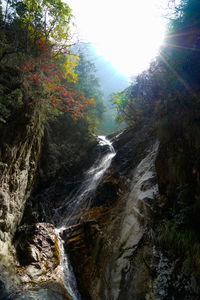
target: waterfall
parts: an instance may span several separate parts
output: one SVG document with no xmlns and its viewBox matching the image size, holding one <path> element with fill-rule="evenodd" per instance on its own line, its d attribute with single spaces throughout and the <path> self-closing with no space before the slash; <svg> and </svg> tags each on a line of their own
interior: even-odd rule
<svg viewBox="0 0 200 300">
<path fill-rule="evenodd" d="M 109 282 L 109 295 L 105 287 L 105 294 L 103 299 L 126 299 L 122 291 L 122 297 L 121 295 L 123 279 L 126 282 L 123 278 L 124 273 L 127 281 L 129 277 L 128 277 L 131 272 L 131 261 L 134 261 L 136 254 L 138 248 L 146 230 L 148 222 L 152 219 L 153 213 L 153 206 L 156 201 L 155 198 L 158 194 L 158 186 L 156 176 L 155 161 L 159 145 L 158 141 L 148 149 L 147 154 L 135 168 L 129 190 L 124 196 L 125 201 L 121 218 L 122 221 L 117 231 L 117 237 L 116 242 L 113 243 L 113 254 L 106 268 L 106 277 L 105 282 Z M 142 298 L 132 295 L 132 299 L 137 299 Z M 140 257 L 136 259 L 140 262 Z M 143 267 L 141 262 L 141 271 Z M 144 259 L 143 255 L 141 259 Z M 161 299 L 160 297 L 155 299 Z"/>
<path fill-rule="evenodd" d="M 62 229 L 56 229 L 57 237 L 58 237 L 58 241 L 60 256 L 60 267 L 61 275 L 63 282 L 63 284 L 65 288 L 68 292 L 72 298 L 74 300 L 79 300 L 82 298 L 81 297 L 78 291 L 76 280 L 74 273 L 67 254 L 64 248 L 64 242 L 61 237 Z"/>
<path fill-rule="evenodd" d="M 82 183 L 78 189 L 74 189 L 69 196 L 66 197 L 66 201 L 61 206 L 56 209 L 52 218 L 57 227 L 60 228 L 64 226 L 66 227 L 77 223 L 77 216 L 80 211 L 81 213 L 80 218 L 82 218 L 84 213 L 90 208 L 91 203 L 91 199 L 95 192 L 105 173 L 109 167 L 111 163 L 112 159 L 115 155 L 115 151 L 110 141 L 103 136 L 99 136 L 99 146 L 106 150 L 106 153 L 102 155 L 102 153 L 98 156 L 93 165 L 85 174 Z"/>
<path fill-rule="evenodd" d="M 52 220 L 56 227 L 56 232 L 58 237 L 58 241 L 60 250 L 60 267 L 62 274 L 63 283 L 66 289 L 71 296 L 73 300 L 77 300 L 82 299 L 80 295 L 77 288 L 76 281 L 73 270 L 63 244 L 64 243 L 61 236 L 63 231 L 67 229 L 67 227 L 77 224 L 77 221 L 81 222 L 80 221 L 82 217 L 88 210 L 90 208 L 92 196 L 94 196 L 96 190 L 109 166 L 110 166 L 112 159 L 115 155 L 115 151 L 110 141 L 103 136 L 98 137 L 99 142 L 98 146 L 104 151 L 99 154 L 93 165 L 85 174 L 82 183 L 79 188 L 73 190 L 70 195 L 65 198 L 66 202 L 56 209 L 53 216 L 52 215 Z M 43 210 L 47 209 L 44 205 Z M 77 214 L 79 216 L 77 220 Z"/>
</svg>

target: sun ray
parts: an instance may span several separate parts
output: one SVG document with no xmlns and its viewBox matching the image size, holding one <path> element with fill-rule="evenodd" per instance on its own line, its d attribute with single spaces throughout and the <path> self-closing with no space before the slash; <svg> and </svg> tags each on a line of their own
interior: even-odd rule
<svg viewBox="0 0 200 300">
<path fill-rule="evenodd" d="M 186 89 L 186 90 L 190 92 L 190 93 L 194 98 L 199 99 L 199 98 L 194 92 L 191 88 L 190 86 L 184 78 L 183 80 L 183 77 L 170 65 L 162 53 L 161 52 L 160 56 L 162 60 L 165 64 L 170 70 L 177 78 L 183 85 Z"/>
<path fill-rule="evenodd" d="M 195 51 L 199 52 L 200 50 L 200 49 L 196 48 L 192 47 L 194 48 L 190 47 L 182 46 L 170 43 L 165 43 L 165 45 L 176 48 L 184 49 L 188 50 Z"/>
<path fill-rule="evenodd" d="M 159 49 L 163 42 L 167 20 L 162 16 L 161 6 L 169 0 L 154 0 L 148 1 L 144 0 L 136 1 L 124 0 L 123 5 L 121 3 L 114 0 L 102 0 L 101 2 L 90 0 L 66 0 L 69 5 L 71 6 L 80 35 L 80 41 L 86 41 L 91 43 L 94 45 L 98 55 L 101 55 L 108 61 L 121 73 L 129 77 L 136 75 L 148 68 L 151 61 L 159 53 Z"/>
</svg>

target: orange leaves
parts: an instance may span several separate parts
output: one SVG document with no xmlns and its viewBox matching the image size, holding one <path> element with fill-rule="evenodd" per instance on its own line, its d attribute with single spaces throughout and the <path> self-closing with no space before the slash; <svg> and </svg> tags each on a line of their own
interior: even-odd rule
<svg viewBox="0 0 200 300">
<path fill-rule="evenodd" d="M 39 39 L 41 40 L 37 40 L 36 42 L 36 46 L 37 45 L 39 50 L 43 53 L 48 53 L 46 52 L 51 51 L 51 45 L 49 41 L 47 40 Z"/>
<path fill-rule="evenodd" d="M 34 69 L 35 67 L 35 65 L 32 59 L 29 59 L 26 63 L 22 65 L 22 67 L 24 71 L 24 72 L 28 72 Z"/>
<path fill-rule="evenodd" d="M 49 85 L 48 89 L 51 91 L 56 91 L 57 89 L 57 87 L 53 85 Z"/>
<path fill-rule="evenodd" d="M 40 83 L 41 78 L 39 74 L 35 73 L 28 75 L 27 78 L 28 79 L 32 82 L 33 85 L 39 85 Z"/>
<path fill-rule="evenodd" d="M 52 103 L 58 102 L 58 99 L 54 98 L 52 99 Z"/>
<path fill-rule="evenodd" d="M 31 91 L 32 95 L 31 99 L 35 99 L 35 103 L 36 103 L 42 107 L 45 105 L 47 111 L 52 110 L 51 108 L 58 111 L 68 112 L 71 113 L 73 121 L 76 121 L 84 116 L 84 111 L 88 108 L 88 104 L 94 104 L 94 99 L 86 99 L 82 94 L 78 92 L 74 89 L 70 88 L 64 72 L 62 66 L 62 59 L 57 59 L 54 52 L 51 47 L 50 42 L 43 40 L 38 40 L 37 44 L 39 52 L 39 55 L 33 58 L 29 58 L 26 63 L 22 65 L 24 72 L 24 80 Z M 28 104 L 32 105 L 33 101 Z"/>
</svg>

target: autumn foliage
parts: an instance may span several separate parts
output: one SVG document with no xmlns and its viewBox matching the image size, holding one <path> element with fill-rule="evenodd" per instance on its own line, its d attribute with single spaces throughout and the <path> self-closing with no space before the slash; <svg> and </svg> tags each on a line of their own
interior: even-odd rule
<svg viewBox="0 0 200 300">
<path fill-rule="evenodd" d="M 37 52 L 35 56 L 30 56 L 22 66 L 24 74 L 24 83 L 30 92 L 29 105 L 39 105 L 48 113 L 53 113 L 61 111 L 71 113 L 72 117 L 74 121 L 84 116 L 84 113 L 90 103 L 94 103 L 94 99 L 86 99 L 82 93 L 78 92 L 70 86 L 70 82 L 76 82 L 77 76 L 74 72 L 74 68 L 76 65 L 78 58 L 66 49 L 64 53 L 60 54 L 53 50 L 51 43 L 47 40 L 40 39 L 36 42 Z"/>
</svg>

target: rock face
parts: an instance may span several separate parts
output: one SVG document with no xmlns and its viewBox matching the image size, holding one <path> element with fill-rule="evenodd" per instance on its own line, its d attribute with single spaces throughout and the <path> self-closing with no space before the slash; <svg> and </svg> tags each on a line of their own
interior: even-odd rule
<svg viewBox="0 0 200 300">
<path fill-rule="evenodd" d="M 19 228 L 15 238 L 14 245 L 16 249 L 17 261 L 16 271 L 21 283 L 18 288 L 19 292 L 16 292 L 14 299 L 22 299 L 30 297 L 34 299 L 49 299 L 49 297 L 57 299 L 71 299 L 71 298 L 62 284 L 60 265 L 60 254 L 57 235 L 54 227 L 52 224 L 44 223 L 38 223 L 31 225 L 24 225 Z"/>
<path fill-rule="evenodd" d="M 149 154 L 141 161 L 134 171 L 133 178 L 130 185 L 130 191 L 125 196 L 123 200 L 124 202 L 124 208 L 121 215 L 121 223 L 112 252 L 112 260 L 108 264 L 105 271 L 105 280 L 109 282 L 110 290 L 109 294 L 105 292 L 105 299 L 132 299 L 135 297 L 144 297 L 144 294 L 136 294 L 136 289 L 133 289 L 128 281 L 129 271 L 131 267 L 131 261 L 136 253 L 144 235 L 146 227 L 151 219 L 154 212 L 153 207 L 153 203 L 158 195 L 158 186 L 156 181 L 155 164 L 155 160 L 158 147 L 158 141 L 149 150 Z M 141 283 L 141 277 L 145 277 L 145 267 L 143 266 L 144 270 L 140 269 L 140 275 L 136 274 L 133 282 L 139 279 L 137 283 L 137 291 L 142 290 L 143 286 L 148 283 L 143 279 Z M 122 288 L 124 285 L 128 287 L 126 289 Z M 102 289 L 106 291 L 106 288 Z M 141 267 L 143 263 L 142 261 Z"/>
<path fill-rule="evenodd" d="M 40 145 L 42 133 L 42 127 L 40 127 L 40 122 L 37 114 L 32 116 L 32 118 L 21 118 L 21 115 L 16 115 L 16 118 L 9 123 L 1 127 L 0 144 L 1 144 L 0 159 L 0 204 L 0 255 L 2 272 L 1 273 L 1 277 L 8 287 L 16 285 L 12 282 L 11 277 L 16 283 L 16 278 L 13 266 L 15 265 L 12 244 L 12 239 L 21 221 L 23 215 L 25 203 L 30 193 L 31 187 L 36 169 L 40 151 Z M 6 267 L 7 273 L 3 272 Z"/>
<path fill-rule="evenodd" d="M 60 276 L 55 271 L 59 262 L 59 251 L 54 230 L 51 224 L 38 224 L 38 220 L 40 215 L 40 210 L 37 200 L 33 201 L 29 198 L 34 183 L 36 188 L 47 185 L 52 180 L 57 180 L 62 183 L 63 177 L 72 176 L 72 169 L 77 170 L 79 166 L 87 157 L 88 150 L 96 143 L 94 138 L 92 141 L 87 130 L 87 124 L 71 125 L 73 128 L 68 128 L 69 121 L 61 116 L 59 120 L 46 124 L 43 138 L 43 126 L 40 121 L 40 117 L 34 109 L 25 116 L 24 112 L 16 114 L 15 118 L 11 118 L 7 124 L 0 126 L 0 171 L 1 175 L 0 180 L 0 258 L 1 262 L 0 267 L 1 272 L 0 279 L 0 287 L 1 295 L 16 294 L 18 300 L 20 294 L 23 299 L 33 294 L 38 295 L 39 291 L 43 289 L 44 299 L 47 299 L 51 293 L 57 296 L 51 296 L 54 299 L 71 299 L 61 281 Z M 33 287 L 32 282 L 37 282 L 37 288 L 33 288 L 30 293 L 27 291 L 20 292 L 24 287 L 29 290 Z M 16 232 L 15 243 L 16 247 L 13 247 L 13 238 Z M 42 143 L 42 156 L 40 156 L 41 145 Z M 84 151 L 80 145 L 85 144 Z M 38 169 L 38 162 L 40 159 L 40 166 Z M 20 227 L 21 221 L 24 226 Z M 74 135 L 72 133 L 75 126 Z M 16 254 L 18 259 L 16 264 Z M 37 173 L 37 182 L 35 179 Z"/>
<path fill-rule="evenodd" d="M 0 299 L 39 299 L 43 300 L 54 299 L 79 299 L 79 293 L 68 293 L 65 283 L 70 277 L 64 278 L 62 269 L 65 265 L 63 245 L 68 252 L 76 277 L 82 300 L 137 300 L 200 299 L 199 277 L 185 272 L 183 257 L 175 255 L 170 256 L 160 236 L 165 225 L 166 198 L 162 195 L 166 181 L 170 181 L 170 174 L 163 174 L 162 165 L 169 167 L 161 152 L 162 147 L 154 136 L 145 127 L 134 133 L 130 128 L 112 139 L 117 154 L 112 154 L 112 162 L 99 183 L 89 198 L 89 204 L 84 212 L 84 205 L 75 208 L 72 225 L 55 230 L 53 223 L 59 224 L 59 217 L 68 215 L 65 209 L 71 190 L 80 183 L 79 168 L 92 170 L 91 183 L 96 172 L 100 174 L 105 168 L 92 163 L 96 156 L 109 153 L 110 147 L 101 147 L 102 154 L 96 150 L 89 151 L 96 142 L 87 135 L 81 134 L 79 126 L 73 136 L 68 137 L 69 133 L 66 129 L 68 121 L 64 121 L 63 132 L 56 134 L 62 127 L 59 119 L 46 127 L 39 166 L 36 170 L 40 149 L 42 130 L 36 117 L 21 124 L 19 120 L 2 130 L 1 140 L 2 144 L 0 169 L 2 173 L 0 195 L 1 199 L 0 240 L 1 267 L 0 284 Z M 35 172 L 37 174 L 34 191 L 28 201 Z M 19 135 L 14 134 L 14 126 L 18 126 Z M 87 185 L 88 189 L 92 188 L 87 181 L 82 181 Z M 82 161 L 88 158 L 88 162 L 84 165 Z M 104 163 L 101 155 L 98 162 Z M 85 146 L 85 150 L 81 149 L 80 144 Z M 60 238 L 61 236 L 64 244 L 60 244 Z M 8 129 L 13 133 L 8 136 Z"/>
<path fill-rule="evenodd" d="M 20 222 L 23 214 L 24 207 L 26 200 L 29 195 L 31 186 L 36 168 L 40 150 L 40 144 L 42 132 L 38 120 L 33 118 L 28 124 L 18 124 L 19 127 L 24 127 L 23 133 L 16 135 L 13 126 L 17 126 L 16 124 L 12 125 L 9 129 L 2 130 L 1 141 L 2 146 L 1 151 L 1 164 L 0 162 L 1 170 L 0 194 L 1 204 L 1 220 L 0 227 L 1 233 L 0 237 L 1 241 L 6 241 L 8 236 L 12 237 L 16 230 L 16 229 Z M 9 134 L 11 130 L 12 134 Z"/>
<path fill-rule="evenodd" d="M 71 178 L 76 175 L 83 164 L 88 158 L 88 154 L 90 150 L 96 143 L 96 139 L 89 133 L 88 128 L 88 124 L 84 120 L 80 120 L 74 123 L 69 116 L 63 115 L 54 120 L 46 124 L 44 131 L 44 137 L 42 141 L 41 154 L 40 158 L 39 167 L 37 171 L 37 185 L 40 190 L 46 187 L 56 181 L 61 180 L 67 181 L 68 178 L 72 179 Z"/>
<path fill-rule="evenodd" d="M 25 276 L 24 281 L 29 281 L 33 280 L 36 282 L 42 281 L 42 275 L 47 276 L 48 273 L 52 273 L 59 264 L 59 251 L 57 238 L 55 230 L 53 224 L 43 223 L 37 223 L 33 225 L 24 225 L 19 228 L 17 233 L 15 236 L 15 245 L 19 270 L 21 277 Z M 20 268 L 23 267 L 23 270 Z"/>
<path fill-rule="evenodd" d="M 116 163 L 114 160 L 112 168 L 97 191 L 97 198 L 102 200 L 96 202 L 96 207 L 93 207 L 88 214 L 88 219 L 80 226 L 73 231 L 67 241 L 66 245 L 71 255 L 72 262 L 82 294 L 87 299 L 142 299 L 149 289 L 147 281 L 150 281 L 148 271 L 142 258 L 136 260 L 135 263 L 140 272 L 133 280 L 131 285 L 129 276 L 129 272 L 132 267 L 134 256 L 137 256 L 138 250 L 143 243 L 147 225 L 151 220 L 154 213 L 153 203 L 158 195 L 158 189 L 155 170 L 155 160 L 159 142 L 155 142 L 146 149 L 146 156 L 131 173 L 126 171 L 127 173 L 125 177 L 125 169 L 113 169 Z M 108 193 L 107 189 L 109 185 L 113 187 Z M 133 157 L 128 161 L 131 165 Z M 119 175 L 119 170 L 123 173 L 123 175 Z M 116 156 L 116 160 L 120 159 Z M 80 263 L 76 264 L 80 259 Z"/>
<path fill-rule="evenodd" d="M 166 206 L 165 199 L 159 193 L 156 165 L 158 157 L 159 144 L 154 137 L 147 137 L 145 132 L 140 132 L 138 137 L 126 130 L 122 135 L 116 138 L 114 142 L 117 153 L 109 170 L 97 190 L 93 204 L 83 222 L 73 228 L 67 230 L 64 237 L 78 283 L 79 289 L 83 299 L 115 300 L 150 299 L 162 300 L 169 299 L 199 299 L 200 292 L 198 278 L 184 271 L 184 260 L 179 256 L 170 256 L 165 247 L 160 241 L 161 229 L 165 222 L 163 218 Z"/>
</svg>

